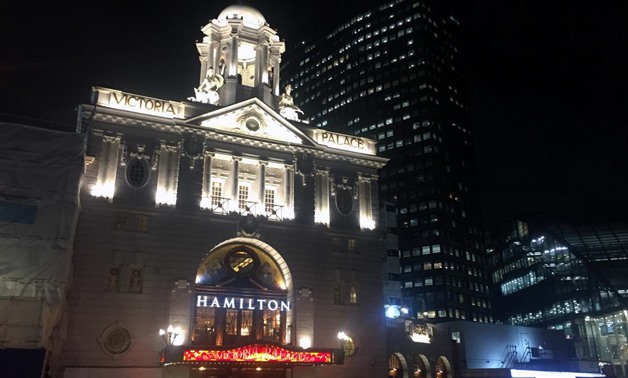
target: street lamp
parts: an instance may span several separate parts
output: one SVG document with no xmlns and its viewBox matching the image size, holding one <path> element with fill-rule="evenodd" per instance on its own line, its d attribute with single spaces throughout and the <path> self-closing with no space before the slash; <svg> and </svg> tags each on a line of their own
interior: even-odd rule
<svg viewBox="0 0 628 378">
<path fill-rule="evenodd" d="M 181 330 L 178 326 L 175 330 L 172 325 L 169 325 L 166 331 L 162 329 L 159 330 L 159 335 L 163 338 L 166 343 L 167 346 L 173 346 L 177 337 L 181 334 Z"/>
<path fill-rule="evenodd" d="M 341 348 L 344 352 L 345 356 L 350 357 L 354 356 L 357 352 L 357 348 L 353 339 L 343 331 L 339 331 L 341 332 L 338 332 L 337 336 L 340 341 Z"/>
<path fill-rule="evenodd" d="M 340 341 L 341 346 L 343 350 L 344 350 L 346 342 L 349 340 L 349 336 L 343 331 L 339 331 L 341 332 L 338 332 L 337 336 Z"/>
</svg>

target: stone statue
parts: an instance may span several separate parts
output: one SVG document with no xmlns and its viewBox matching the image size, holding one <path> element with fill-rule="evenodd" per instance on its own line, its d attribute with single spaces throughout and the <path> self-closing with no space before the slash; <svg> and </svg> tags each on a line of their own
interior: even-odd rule
<svg viewBox="0 0 628 378">
<path fill-rule="evenodd" d="M 189 97 L 190 100 L 204 103 L 208 103 L 214 105 L 218 105 L 219 99 L 218 89 L 224 84 L 224 78 L 220 73 L 216 73 L 212 66 L 207 70 L 205 78 L 198 88 L 194 89 L 195 93 L 195 97 Z"/>
<path fill-rule="evenodd" d="M 285 88 L 285 92 L 279 97 L 279 101 L 278 106 L 279 114 L 285 118 L 291 120 L 299 120 L 299 114 L 303 114 L 302 110 L 294 104 L 294 101 L 291 95 L 292 88 L 289 83 Z"/>
</svg>

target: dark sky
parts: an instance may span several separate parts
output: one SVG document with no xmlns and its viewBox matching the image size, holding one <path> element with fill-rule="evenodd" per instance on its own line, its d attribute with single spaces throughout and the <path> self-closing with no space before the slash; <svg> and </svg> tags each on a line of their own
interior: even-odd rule
<svg viewBox="0 0 628 378">
<path fill-rule="evenodd" d="M 616 208 L 628 204 L 628 2 L 569 2 L 522 0 L 493 0 L 489 1 L 461 1 L 459 18 L 464 31 L 463 45 L 466 53 L 471 113 L 485 213 L 488 217 L 534 211 L 552 212 Z M 203 37 L 199 29 L 235 1 L 220 0 L 167 2 L 153 1 L 103 2 L 89 6 L 65 5 L 61 2 L 38 5 L 22 2 L 0 5 L 3 21 L 0 26 L 0 120 L 25 121 L 37 119 L 53 130 L 74 130 L 76 105 L 89 102 L 90 86 L 102 86 L 153 97 L 182 100 L 191 95 L 198 80 L 199 66 L 195 42 Z M 285 41 L 287 49 L 298 41 L 339 24 L 375 0 L 304 1 L 253 0 L 249 3 L 258 8 Z"/>
</svg>

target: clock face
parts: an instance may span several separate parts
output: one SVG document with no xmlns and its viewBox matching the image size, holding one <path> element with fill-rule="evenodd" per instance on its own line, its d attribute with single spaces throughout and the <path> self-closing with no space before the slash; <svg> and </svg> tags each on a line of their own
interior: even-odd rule
<svg viewBox="0 0 628 378">
<path fill-rule="evenodd" d="M 232 271 L 238 274 L 246 275 L 249 274 L 255 270 L 258 264 L 257 256 L 256 256 L 251 252 L 247 250 L 242 249 L 238 249 L 229 253 L 226 259 L 227 264 Z"/>
<path fill-rule="evenodd" d="M 344 215 L 348 215 L 352 212 L 353 208 L 353 197 L 349 190 L 345 189 L 340 189 L 336 194 L 336 205 L 340 213 Z"/>
</svg>

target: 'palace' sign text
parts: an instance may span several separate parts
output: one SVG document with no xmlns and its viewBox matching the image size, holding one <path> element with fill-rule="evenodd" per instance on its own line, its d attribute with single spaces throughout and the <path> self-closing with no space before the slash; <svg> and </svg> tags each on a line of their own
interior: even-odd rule
<svg viewBox="0 0 628 378">
<path fill-rule="evenodd" d="M 350 135 L 346 135 L 327 131 L 318 129 L 312 130 L 313 138 L 319 143 L 332 148 L 363 153 L 374 154 L 375 152 L 375 142 L 366 138 L 358 137 Z"/>
</svg>

